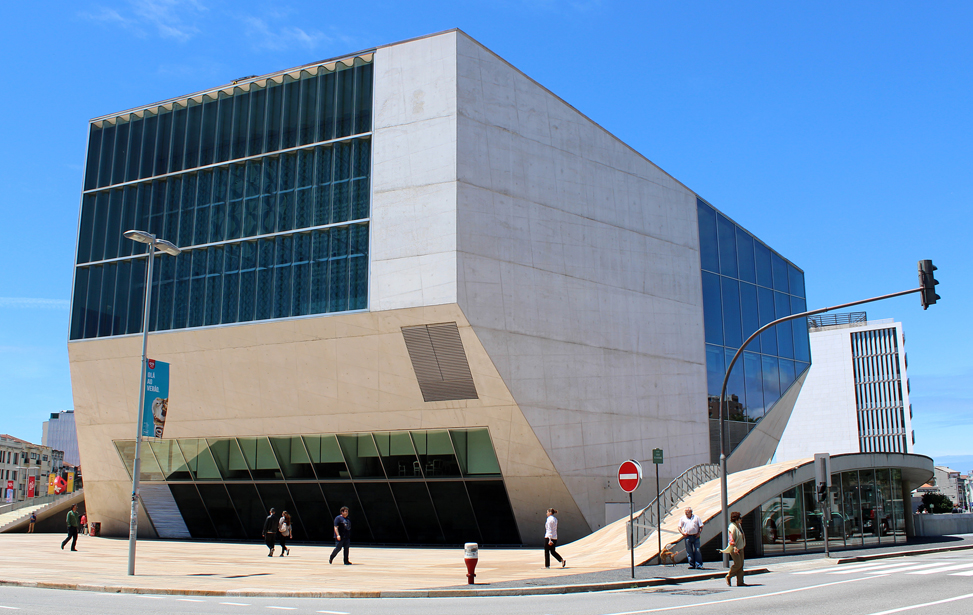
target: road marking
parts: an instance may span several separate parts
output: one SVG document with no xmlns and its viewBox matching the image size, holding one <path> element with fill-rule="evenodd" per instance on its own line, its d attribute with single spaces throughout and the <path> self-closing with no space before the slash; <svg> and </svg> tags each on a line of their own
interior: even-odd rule
<svg viewBox="0 0 973 615">
<path fill-rule="evenodd" d="M 205 602 L 205 600 L 197 599 L 183 598 L 179 598 L 181 599 L 177 599 L 177 601 L 181 601 L 192 602 L 200 603 Z"/>
<path fill-rule="evenodd" d="M 324 610 L 320 610 L 316 613 L 321 613 L 335 615 L 350 615 L 350 613 L 344 612 L 334 611 Z"/>
<path fill-rule="evenodd" d="M 797 575 L 802 575 L 823 573 L 832 572 L 838 569 L 843 571 L 852 570 L 861 570 L 875 568 L 887 565 L 889 564 L 886 562 L 875 562 L 871 563 L 868 563 L 845 566 L 831 566 L 824 568 L 793 573 Z"/>
<path fill-rule="evenodd" d="M 852 574 L 860 572 L 871 572 L 880 570 L 885 571 L 890 573 L 895 571 L 898 568 L 907 567 L 913 564 L 909 562 L 903 562 L 895 564 L 889 564 L 866 570 L 862 569 L 845 569 L 827 573 L 831 575 Z"/>
<path fill-rule="evenodd" d="M 921 575 L 932 574 L 954 570 L 959 570 L 965 568 L 969 568 L 973 567 L 973 563 L 965 563 L 963 564 L 943 565 L 943 567 L 935 569 L 930 570 L 926 570 L 915 572 L 910 572 L 907 574 Z"/>
<path fill-rule="evenodd" d="M 963 571 L 965 572 L 951 573 L 950 576 L 973 576 L 973 571 Z"/>
<path fill-rule="evenodd" d="M 0 605 L 0 609 L 16 610 L 20 610 L 20 608 L 18 607 L 6 606 Z"/>
<path fill-rule="evenodd" d="M 223 602 L 219 603 L 223 605 L 244 606 L 250 606 L 250 604 L 244 603 Z"/>
<path fill-rule="evenodd" d="M 138 597 L 150 599 L 163 599 L 164 597 L 162 596 L 152 595 L 136 594 Z"/>
<path fill-rule="evenodd" d="M 786 590 L 764 594 L 704 602 L 643 610 L 619 612 L 604 615 L 637 615 L 645 613 L 650 613 L 700 607 L 718 604 L 723 604 L 747 600 L 765 598 L 833 586 L 861 581 L 874 579 L 880 577 L 863 577 L 861 578 L 844 580 L 805 587 Z"/>
<path fill-rule="evenodd" d="M 272 606 L 267 606 L 266 608 L 270 609 L 287 610 L 296 610 L 296 607 L 273 606 Z"/>
<path fill-rule="evenodd" d="M 973 593 L 942 600 L 920 604 L 889 610 L 873 613 L 868 615 L 888 615 L 914 609 L 942 604 L 970 598 L 973 598 Z"/>
<path fill-rule="evenodd" d="M 934 567 L 938 566 L 942 566 L 941 561 L 940 563 L 926 564 L 919 564 L 902 568 L 898 568 L 889 572 L 898 573 L 908 571 L 925 569 Z M 871 574 L 880 574 L 885 572 L 885 570 L 868 570 L 864 573 Z"/>
</svg>

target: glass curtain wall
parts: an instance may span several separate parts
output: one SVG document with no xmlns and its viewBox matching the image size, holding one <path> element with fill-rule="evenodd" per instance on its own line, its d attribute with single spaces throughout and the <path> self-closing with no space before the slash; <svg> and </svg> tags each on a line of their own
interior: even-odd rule
<svg viewBox="0 0 973 615">
<path fill-rule="evenodd" d="M 865 545 L 906 542 L 904 508 L 902 500 L 901 470 L 896 468 L 880 468 L 832 474 L 832 485 L 838 489 L 832 497 L 828 536 L 830 549 L 859 548 Z M 806 551 L 823 551 L 825 505 L 817 501 L 815 481 L 810 481 L 773 497 L 760 506 L 762 552 L 767 556 Z"/>
<path fill-rule="evenodd" d="M 354 67 L 314 68 L 91 124 L 82 204 L 70 334 L 72 340 L 136 333 L 142 330 L 142 300 L 145 290 L 145 245 L 122 238 L 121 233 L 137 227 L 177 244 L 184 251 L 177 258 L 162 254 L 155 265 L 149 330 L 158 331 L 353 310 L 367 309 L 367 268 L 370 191 L 372 65 L 356 58 Z"/>
<path fill-rule="evenodd" d="M 731 221 L 708 204 L 697 199 L 707 367 L 707 382 L 714 460 L 719 457 L 718 418 L 719 395 L 726 368 L 744 341 L 760 327 L 780 317 L 806 311 L 804 273 L 744 229 Z M 766 414 L 789 387 L 810 366 L 810 347 L 806 320 L 800 319 L 778 325 L 762 334 L 749 345 L 735 365 L 727 384 L 729 440 L 732 450 Z"/>
<path fill-rule="evenodd" d="M 457 544 L 473 541 L 485 544 L 520 544 L 519 534 L 488 429 L 470 429 L 381 432 L 289 436 L 147 440 L 142 443 L 140 481 L 168 484 L 192 537 L 203 539 L 257 539 L 268 508 L 291 511 L 299 540 L 326 541 L 333 537 L 332 521 L 342 506 L 350 507 L 356 543 Z M 116 449 L 131 476 L 135 441 L 115 441 Z"/>
</svg>

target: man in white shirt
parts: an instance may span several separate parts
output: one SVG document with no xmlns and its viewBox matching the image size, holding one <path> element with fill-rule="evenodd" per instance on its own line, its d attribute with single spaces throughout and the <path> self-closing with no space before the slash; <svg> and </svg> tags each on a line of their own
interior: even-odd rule
<svg viewBox="0 0 973 615">
<path fill-rule="evenodd" d="M 685 516 L 681 518 L 679 523 L 678 528 L 684 539 L 689 567 L 691 569 L 703 569 L 700 547 L 700 534 L 704 524 L 699 517 L 693 514 L 692 508 L 687 507 L 685 510 Z"/>
</svg>

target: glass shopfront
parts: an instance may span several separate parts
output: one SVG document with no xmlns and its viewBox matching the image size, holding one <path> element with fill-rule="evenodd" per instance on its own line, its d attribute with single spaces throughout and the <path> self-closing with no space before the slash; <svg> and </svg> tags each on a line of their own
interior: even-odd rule
<svg viewBox="0 0 973 615">
<path fill-rule="evenodd" d="M 906 508 L 902 499 L 902 481 L 900 469 L 879 468 L 836 473 L 832 475 L 832 484 L 836 491 L 831 494 L 830 520 L 825 520 L 826 512 L 824 504 L 817 501 L 816 486 L 813 480 L 789 490 L 763 503 L 760 508 L 761 540 L 764 555 L 769 556 L 780 554 L 824 550 L 824 525 L 826 521 L 830 549 L 856 548 L 866 545 L 892 544 L 906 541 L 905 520 Z"/>
<path fill-rule="evenodd" d="M 521 544 L 519 535 L 488 429 L 476 428 L 288 436 L 144 440 L 141 451 L 140 481 L 167 484 L 193 538 L 208 539 L 257 539 L 269 507 L 292 513 L 299 540 L 326 541 L 333 536 L 331 522 L 343 505 L 350 508 L 356 542 L 404 544 L 459 544 L 470 541 L 485 544 Z M 114 445 L 131 476 L 136 442 L 118 439 Z"/>
</svg>

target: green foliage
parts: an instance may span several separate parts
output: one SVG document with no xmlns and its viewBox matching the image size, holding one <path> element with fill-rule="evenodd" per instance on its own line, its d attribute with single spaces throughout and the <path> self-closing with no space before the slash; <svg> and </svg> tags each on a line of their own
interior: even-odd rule
<svg viewBox="0 0 973 615">
<path fill-rule="evenodd" d="M 945 495 L 938 493 L 925 493 L 922 497 L 922 503 L 931 513 L 947 513 L 952 511 L 954 506 L 953 502 Z"/>
</svg>

